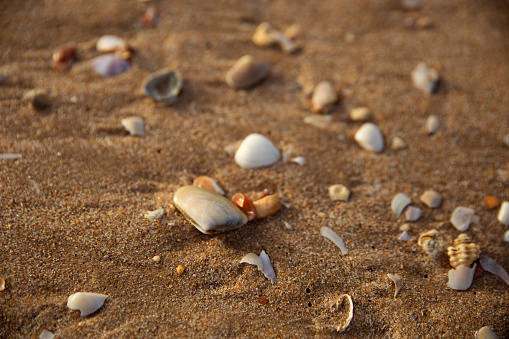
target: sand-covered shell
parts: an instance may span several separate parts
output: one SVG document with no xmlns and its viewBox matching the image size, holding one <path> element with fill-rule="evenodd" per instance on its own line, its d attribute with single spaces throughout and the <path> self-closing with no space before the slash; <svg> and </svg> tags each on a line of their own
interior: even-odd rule
<svg viewBox="0 0 509 339">
<path fill-rule="evenodd" d="M 438 89 L 439 77 L 438 71 L 430 67 L 426 63 L 422 62 L 417 65 L 417 66 L 411 73 L 411 77 L 413 82 L 413 86 L 425 93 L 430 94 L 436 93 L 437 89 Z"/>
<path fill-rule="evenodd" d="M 438 231 L 434 229 L 423 232 L 420 236 L 419 235 L 418 244 L 431 258 L 435 258 L 443 251 L 444 247 L 444 238 L 442 234 Z"/>
<path fill-rule="evenodd" d="M 123 58 L 115 54 L 104 54 L 106 55 L 101 55 L 93 59 L 93 64 L 94 70 L 98 73 L 103 77 L 109 77 L 121 74 L 129 70 L 131 66 L 129 62 Z"/>
<path fill-rule="evenodd" d="M 397 217 L 401 216 L 401 215 L 403 211 L 411 202 L 411 200 L 406 194 L 402 193 L 398 193 L 398 194 L 394 196 L 391 202 L 391 207 L 392 211 L 396 214 Z"/>
<path fill-rule="evenodd" d="M 96 44 L 96 48 L 99 52 L 106 53 L 114 52 L 114 51 L 123 46 L 126 45 L 126 41 L 123 39 L 117 36 L 111 35 L 104 35 L 97 40 Z"/>
<path fill-rule="evenodd" d="M 334 87 L 333 83 L 329 81 L 324 81 L 319 83 L 315 88 L 312 97 L 312 107 L 313 111 L 318 112 L 327 112 L 333 104 L 334 105 L 338 100 L 338 96 Z"/>
<path fill-rule="evenodd" d="M 249 55 L 245 55 L 236 62 L 226 74 L 225 80 L 230 87 L 237 89 L 247 89 L 253 87 L 263 81 L 268 76 L 270 68 L 268 62 L 255 60 Z"/>
<path fill-rule="evenodd" d="M 378 126 L 372 123 L 364 123 L 361 127 L 355 134 L 354 138 L 359 144 L 363 148 L 370 151 L 377 152 L 375 153 L 381 152 L 384 148 L 384 138 L 382 133 Z"/>
<path fill-rule="evenodd" d="M 109 296 L 101 294 L 84 292 L 78 292 L 68 297 L 67 307 L 73 310 L 80 310 L 81 314 L 79 314 L 83 317 L 93 313 L 103 306 L 105 299 Z"/>
<path fill-rule="evenodd" d="M 475 214 L 474 210 L 466 207 L 458 206 L 460 207 L 456 207 L 451 216 L 450 220 L 452 224 L 457 230 L 462 231 L 462 232 L 467 230 L 472 222 Z"/>
<path fill-rule="evenodd" d="M 125 118 L 121 120 L 121 122 L 123 126 L 131 135 L 144 136 L 145 134 L 145 124 L 142 118 L 137 116 L 133 116 L 131 117 Z"/>
<path fill-rule="evenodd" d="M 500 209 L 497 216 L 499 222 L 505 225 L 509 225 L 509 203 L 508 201 L 504 201 L 501 205 Z"/>
<path fill-rule="evenodd" d="M 454 241 L 454 246 L 449 247 L 447 252 L 450 259 L 450 264 L 456 269 L 459 265 L 463 265 L 469 267 L 480 255 L 481 251 L 479 246 L 472 242 L 472 239 L 468 235 L 464 234 L 460 234 Z"/>
<path fill-rule="evenodd" d="M 182 88 L 183 82 L 180 72 L 176 70 L 163 69 L 151 74 L 146 80 L 144 86 L 144 91 L 146 95 L 156 101 L 165 103 L 166 104 L 171 104 L 176 102 Z"/>
<path fill-rule="evenodd" d="M 441 194 L 433 190 L 427 190 L 422 194 L 420 198 L 421 202 L 422 202 L 430 208 L 437 208 L 441 205 L 442 201 L 442 197 Z"/>
<path fill-rule="evenodd" d="M 214 179 L 208 176 L 198 176 L 200 177 L 196 177 L 193 181 L 193 185 L 199 187 L 205 188 L 215 192 L 219 194 L 224 195 L 225 193 L 224 191 L 218 184 Z"/>
<path fill-rule="evenodd" d="M 278 211 L 282 206 L 277 194 L 272 194 L 264 197 L 253 202 L 254 207 L 256 212 L 256 218 L 261 219 L 272 215 Z"/>
<path fill-rule="evenodd" d="M 240 227 L 248 222 L 246 215 L 235 205 L 226 198 L 219 194 L 204 188 L 193 186 L 183 186 L 176 191 L 174 195 L 174 201 L 175 205 L 197 229 L 206 234 L 211 234 L 229 231 Z"/>
<path fill-rule="evenodd" d="M 234 160 L 242 168 L 250 169 L 262 167 L 271 165 L 279 161 L 281 157 L 280 151 L 276 148 L 272 142 L 261 134 L 254 133 L 247 136 L 240 145 L 235 154 Z"/>
</svg>

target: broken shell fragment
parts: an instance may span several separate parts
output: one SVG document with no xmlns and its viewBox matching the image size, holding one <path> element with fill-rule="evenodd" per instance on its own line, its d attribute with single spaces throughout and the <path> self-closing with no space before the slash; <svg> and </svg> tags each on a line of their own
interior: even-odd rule
<svg viewBox="0 0 509 339">
<path fill-rule="evenodd" d="M 324 112 L 328 111 L 331 107 L 333 105 L 338 101 L 338 97 L 335 90 L 334 85 L 329 81 L 323 81 L 318 84 L 315 88 L 313 92 L 312 101 L 312 107 L 314 112 Z"/>
<path fill-rule="evenodd" d="M 406 210 L 405 213 L 405 217 L 406 221 L 410 221 L 411 222 L 416 221 L 420 218 L 422 214 L 422 210 L 419 208 L 413 206 L 409 206 Z"/>
<path fill-rule="evenodd" d="M 484 200 L 485 200 L 485 203 L 488 209 L 492 209 L 501 205 L 501 201 L 497 198 L 493 196 L 486 196 Z"/>
<path fill-rule="evenodd" d="M 175 205 L 196 228 L 203 233 L 208 234 L 212 234 L 234 230 L 246 224 L 248 220 L 245 214 L 239 208 L 226 198 L 219 194 L 204 188 L 193 186 L 183 186 L 176 191 L 174 195 L 174 201 Z"/>
<path fill-rule="evenodd" d="M 279 150 L 274 145 L 272 142 L 261 134 L 254 133 L 247 136 L 242 142 L 236 152 L 234 158 L 236 163 L 241 167 L 247 169 L 252 169 L 271 165 L 279 161 L 281 157 Z"/>
<path fill-rule="evenodd" d="M 165 214 L 165 210 L 162 208 L 160 208 L 153 211 L 147 211 L 147 213 L 143 216 L 146 218 L 150 221 L 153 221 L 159 219 Z"/>
<path fill-rule="evenodd" d="M 96 43 L 96 47 L 97 51 L 104 53 L 109 53 L 113 52 L 119 48 L 120 47 L 126 45 L 126 44 L 125 40 L 117 36 L 111 35 L 104 35 L 98 39 Z"/>
<path fill-rule="evenodd" d="M 153 100 L 167 104 L 172 104 L 177 101 L 183 85 L 183 80 L 179 71 L 166 69 L 162 69 L 150 75 L 145 81 L 144 88 L 145 95 L 153 99 Z"/>
<path fill-rule="evenodd" d="M 397 295 L 401 288 L 402 282 L 402 280 L 400 276 L 396 274 L 395 275 L 391 274 L 387 274 L 387 277 L 393 281 L 395 285 L 395 292 L 394 297 L 395 299 Z"/>
<path fill-rule="evenodd" d="M 505 242 L 509 242 L 509 230 L 507 230 L 504 234 L 504 240 Z"/>
<path fill-rule="evenodd" d="M 69 69 L 72 65 L 77 59 L 77 46 L 75 42 L 70 42 L 58 48 L 54 53 L 52 57 L 53 61 L 53 66 L 59 70 L 63 71 Z"/>
<path fill-rule="evenodd" d="M 320 128 L 325 129 L 329 126 L 331 121 L 332 121 L 332 115 L 323 115 L 313 114 L 315 115 L 306 116 L 304 119 L 304 123 Z"/>
<path fill-rule="evenodd" d="M 452 269 L 448 271 L 449 280 L 447 284 L 451 289 L 458 290 L 465 290 L 469 288 L 472 284 L 476 266 L 476 264 L 471 268 L 463 265 L 459 265 L 456 269 Z"/>
<path fill-rule="evenodd" d="M 509 275 L 506 270 L 493 259 L 488 257 L 484 255 L 480 255 L 480 263 L 483 268 L 487 271 L 498 276 L 499 277 L 508 285 L 509 285 Z"/>
<path fill-rule="evenodd" d="M 453 246 L 449 247 L 448 248 L 447 252 L 450 259 L 450 264 L 456 269 L 459 265 L 463 265 L 469 267 L 480 255 L 481 251 L 479 246 L 472 242 L 472 239 L 468 235 L 464 234 L 460 234 L 454 241 Z"/>
<path fill-rule="evenodd" d="M 437 116 L 433 115 L 431 115 L 427 118 L 426 123 L 426 130 L 429 135 L 436 133 L 440 126 L 440 122 Z"/>
<path fill-rule="evenodd" d="M 410 234 L 409 235 L 408 231 L 403 231 L 403 232 L 398 238 L 398 240 L 403 241 L 407 241 L 411 239 Z"/>
<path fill-rule="evenodd" d="M 420 62 L 417 66 L 411 73 L 411 77 L 413 82 L 413 86 L 425 93 L 430 94 L 436 93 L 437 89 L 438 89 L 439 77 L 437 70 L 431 68 L 423 62 Z"/>
<path fill-rule="evenodd" d="M 473 220 L 475 214 L 475 210 L 465 207 L 458 206 L 460 207 L 456 207 L 451 216 L 450 221 L 455 228 L 460 231 L 466 231 L 469 227 Z"/>
<path fill-rule="evenodd" d="M 259 256 L 254 253 L 248 253 L 247 255 L 243 257 L 240 261 L 240 263 L 247 263 L 252 265 L 256 265 L 258 268 L 258 270 L 262 271 L 263 269 L 263 264 Z"/>
<path fill-rule="evenodd" d="M 499 222 L 505 225 L 509 225 L 509 203 L 508 201 L 504 201 L 501 205 L 499 212 L 497 216 Z"/>
<path fill-rule="evenodd" d="M 280 47 L 284 53 L 290 54 L 298 51 L 298 46 L 280 31 L 274 28 L 270 24 L 266 22 L 262 22 L 257 28 L 252 38 L 254 44 L 260 47 L 268 47 L 276 45 Z"/>
<path fill-rule="evenodd" d="M 142 118 L 141 118 L 137 116 L 132 116 L 134 117 L 129 117 L 121 120 L 121 122 L 123 126 L 130 134 L 130 135 L 139 136 L 144 136 L 145 134 L 145 124 Z"/>
<path fill-rule="evenodd" d="M 376 153 L 381 152 L 384 148 L 384 138 L 382 133 L 380 129 L 375 124 L 371 123 L 364 123 L 361 127 L 355 134 L 354 139 L 358 142 L 360 146 L 366 150 L 376 152 Z"/>
<path fill-rule="evenodd" d="M 109 296 L 101 294 L 82 292 L 78 292 L 68 297 L 67 307 L 73 310 L 79 310 L 81 313 L 81 317 L 83 317 L 93 313 L 103 306 L 105 299 Z"/>
<path fill-rule="evenodd" d="M 46 330 L 43 330 L 39 336 L 39 339 L 52 339 L 54 338 L 54 334 L 53 333 Z"/>
<path fill-rule="evenodd" d="M 248 197 L 241 193 L 237 193 L 232 197 L 231 201 L 247 215 L 248 221 L 254 220 L 257 216 L 256 209 L 253 203 Z"/>
<path fill-rule="evenodd" d="M 430 208 L 437 208 L 441 205 L 442 201 L 442 196 L 437 192 L 433 190 L 427 190 L 421 195 L 420 199 L 424 204 Z"/>
<path fill-rule="evenodd" d="M 265 218 L 274 214 L 279 210 L 282 206 L 277 194 L 271 194 L 273 195 L 268 195 L 254 201 L 253 204 L 256 214 L 256 219 L 260 219 Z"/>
<path fill-rule="evenodd" d="M 492 328 L 489 326 L 485 326 L 475 333 L 475 338 L 478 339 L 497 339 L 499 338 Z"/>
<path fill-rule="evenodd" d="M 253 87 L 263 81 L 269 75 L 269 65 L 267 62 L 254 60 L 250 55 L 245 55 L 236 62 L 233 66 L 226 74 L 226 81 L 229 86 L 236 89 L 247 89 Z"/>
<path fill-rule="evenodd" d="M 264 274 L 267 279 L 274 283 L 276 282 L 276 276 L 272 265 L 268 256 L 265 251 L 262 251 L 259 257 L 263 265 L 262 273 Z"/>
<path fill-rule="evenodd" d="M 347 299 L 349 303 L 349 314 L 346 320 L 342 325 L 338 325 L 336 329 L 338 333 L 340 333 L 344 332 L 349 325 L 353 317 L 353 313 L 354 309 L 352 298 L 347 294 L 342 294 L 331 306 L 331 311 L 334 311 L 334 309 L 339 309 L 339 308 L 343 303 L 343 299 Z"/>
<path fill-rule="evenodd" d="M 391 202 L 391 207 L 392 211 L 396 214 L 397 217 L 401 216 L 401 215 L 403 211 L 411 202 L 410 198 L 405 194 L 403 193 L 399 193 L 395 196 L 394 196 Z"/>
<path fill-rule="evenodd" d="M 405 141 L 399 137 L 394 137 L 392 140 L 391 144 L 391 148 L 394 150 L 406 149 L 407 145 Z"/>
<path fill-rule="evenodd" d="M 220 187 L 214 179 L 208 176 L 199 176 L 193 180 L 193 186 L 205 188 L 215 192 L 219 194 L 223 195 L 225 194 L 224 190 Z"/>
<path fill-rule="evenodd" d="M 340 184 L 336 184 L 336 185 L 329 186 L 328 190 L 329 192 L 329 196 L 332 201 L 348 201 L 350 196 L 350 190 L 345 186 Z"/>
<path fill-rule="evenodd" d="M 423 232 L 418 239 L 418 244 L 430 257 L 434 259 L 443 251 L 444 247 L 444 238 L 442 234 L 438 231 L 434 229 Z"/>
<path fill-rule="evenodd" d="M 123 58 L 115 54 L 104 54 L 106 55 L 101 55 L 93 59 L 93 64 L 94 70 L 98 73 L 103 77 L 109 77 L 119 75 L 129 70 L 131 66 L 129 62 Z"/>
<path fill-rule="evenodd" d="M 330 240 L 339 247 L 340 250 L 343 256 L 349 254 L 343 241 L 334 231 L 327 227 L 322 227 L 320 230 L 320 234 Z"/>
<path fill-rule="evenodd" d="M 358 107 L 351 110 L 349 116 L 352 121 L 356 121 L 357 122 L 361 121 L 365 121 L 369 119 L 371 113 L 370 112 L 369 108 L 365 107 Z"/>
</svg>

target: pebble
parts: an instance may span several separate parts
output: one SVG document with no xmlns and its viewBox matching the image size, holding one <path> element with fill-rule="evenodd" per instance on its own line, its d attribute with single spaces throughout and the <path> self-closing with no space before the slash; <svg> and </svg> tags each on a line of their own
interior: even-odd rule
<svg viewBox="0 0 509 339">
<path fill-rule="evenodd" d="M 155 262 L 159 262 L 161 259 L 162 258 L 158 255 L 155 256 L 151 259 Z"/>
<path fill-rule="evenodd" d="M 350 112 L 349 116 L 352 121 L 359 122 L 367 121 L 370 117 L 371 113 L 368 107 L 357 107 L 353 109 Z"/>
<path fill-rule="evenodd" d="M 140 136 L 144 136 L 145 134 L 145 124 L 142 118 L 137 116 L 135 116 L 131 117 L 125 118 L 121 120 L 121 123 L 126 130 L 131 134 L 129 135 Z"/>
<path fill-rule="evenodd" d="M 100 52 L 105 53 L 109 53 L 113 52 L 119 48 L 126 45 L 126 44 L 125 40 L 117 36 L 111 35 L 104 35 L 97 40 L 96 45 L 96 49 Z"/>
<path fill-rule="evenodd" d="M 375 152 L 376 153 L 381 152 L 384 148 L 384 138 L 382 133 L 380 129 L 375 124 L 371 123 L 364 123 L 361 127 L 355 134 L 354 139 L 358 142 L 360 146 L 366 150 Z"/>
<path fill-rule="evenodd" d="M 131 66 L 129 62 L 123 58 L 115 54 L 104 54 L 106 55 L 101 55 L 93 59 L 93 64 L 94 70 L 98 73 L 103 77 L 109 77 L 119 75 L 129 70 Z"/>
<path fill-rule="evenodd" d="M 405 217 L 406 221 L 411 221 L 409 222 L 417 221 L 422 215 L 422 210 L 419 208 L 413 206 L 409 206 L 406 210 L 405 213 Z"/>
<path fill-rule="evenodd" d="M 49 94 L 47 90 L 43 89 L 32 89 L 34 90 L 30 90 L 24 94 L 23 100 L 27 102 L 29 102 L 30 106 L 34 109 L 40 111 L 44 110 L 50 107 L 51 103 L 49 98 Z"/>
<path fill-rule="evenodd" d="M 54 53 L 52 57 L 53 61 L 53 66 L 59 70 L 64 71 L 70 69 L 75 61 L 77 61 L 77 46 L 75 42 L 70 42 L 65 44 L 57 49 Z"/>
<path fill-rule="evenodd" d="M 486 196 L 484 200 L 485 200 L 485 203 L 488 209 L 492 209 L 497 207 L 501 205 L 501 201 L 497 198 L 493 196 Z"/>
<path fill-rule="evenodd" d="M 441 194 L 433 190 L 427 190 L 421 195 L 420 199 L 424 204 L 430 208 L 439 208 L 442 202 L 442 198 Z"/>
<path fill-rule="evenodd" d="M 150 75 L 145 81 L 144 88 L 145 95 L 153 99 L 153 100 L 167 104 L 172 104 L 177 101 L 183 85 L 183 78 L 178 70 L 162 69 Z"/>
<path fill-rule="evenodd" d="M 261 47 L 279 46 L 284 53 L 289 54 L 297 52 L 299 48 L 296 44 L 281 32 L 273 27 L 273 26 L 266 22 L 262 22 L 257 28 L 252 38 L 253 43 L 258 46 Z"/>
<path fill-rule="evenodd" d="M 329 192 L 329 196 L 332 201 L 348 201 L 350 196 L 350 190 L 345 186 L 340 184 L 336 184 L 334 185 L 333 185 L 328 188 Z"/>
<path fill-rule="evenodd" d="M 398 137 L 394 137 L 392 140 L 391 144 L 391 148 L 394 150 L 398 150 L 407 148 L 407 145 L 405 141 Z"/>
<path fill-rule="evenodd" d="M 233 66 L 226 74 L 226 81 L 229 86 L 236 89 L 248 89 L 255 86 L 264 80 L 269 74 L 270 65 L 267 62 L 254 60 L 250 55 L 245 55 L 236 62 Z"/>
<path fill-rule="evenodd" d="M 182 275 L 184 273 L 185 269 L 182 265 L 178 265 L 176 269 L 178 275 Z"/>
<path fill-rule="evenodd" d="M 450 220 L 452 224 L 457 230 L 462 231 L 462 232 L 467 230 L 472 222 L 475 214 L 475 210 L 465 207 L 463 207 L 459 206 L 461 207 L 456 207 L 452 214 L 451 218 Z"/>
<path fill-rule="evenodd" d="M 433 115 L 430 115 L 426 121 L 426 125 L 425 123 L 427 133 L 430 135 L 435 134 L 439 128 L 440 126 L 440 122 L 437 116 Z"/>
<path fill-rule="evenodd" d="M 330 109 L 338 100 L 338 96 L 334 87 L 333 83 L 329 81 L 323 81 L 318 84 L 315 88 L 313 92 L 312 99 L 312 108 L 314 112 L 320 113 L 324 113 L 330 110 Z"/>
<path fill-rule="evenodd" d="M 411 76 L 414 87 L 428 94 L 432 94 L 436 92 L 438 88 L 439 76 L 438 71 L 430 67 L 422 62 L 417 65 L 417 67 L 411 72 Z"/>
<path fill-rule="evenodd" d="M 508 224 L 509 226 L 509 203 L 508 201 L 504 201 L 501 205 L 497 218 L 498 218 L 499 222 L 507 226 Z"/>
</svg>

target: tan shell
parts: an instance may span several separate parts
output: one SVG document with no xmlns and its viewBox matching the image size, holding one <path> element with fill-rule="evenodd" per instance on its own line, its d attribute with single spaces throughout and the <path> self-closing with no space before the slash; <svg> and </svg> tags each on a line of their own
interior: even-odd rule
<svg viewBox="0 0 509 339">
<path fill-rule="evenodd" d="M 229 86 L 236 89 L 247 89 L 253 87 L 263 81 L 269 74 L 270 65 L 267 62 L 255 60 L 250 55 L 245 55 L 236 62 L 233 66 L 226 74 L 226 81 Z"/>
<path fill-rule="evenodd" d="M 450 259 L 450 264 L 456 269 L 459 265 L 463 265 L 469 267 L 480 256 L 481 251 L 479 246 L 472 242 L 472 239 L 468 235 L 464 234 L 460 234 L 454 241 L 454 246 L 448 247 L 448 255 Z"/>
<path fill-rule="evenodd" d="M 268 195 L 260 199 L 253 202 L 255 208 L 256 214 L 256 219 L 261 219 L 269 216 L 275 213 L 280 209 L 282 205 L 276 193 L 271 195 Z"/>
<path fill-rule="evenodd" d="M 220 194 L 224 196 L 225 193 L 215 180 L 208 176 L 199 176 L 193 180 L 193 186 L 195 186 L 205 188 Z"/>
<path fill-rule="evenodd" d="M 440 232 L 434 229 L 425 232 L 420 235 L 418 241 L 418 245 L 422 247 L 425 252 L 432 258 L 436 258 L 444 249 L 444 238 Z"/>
</svg>

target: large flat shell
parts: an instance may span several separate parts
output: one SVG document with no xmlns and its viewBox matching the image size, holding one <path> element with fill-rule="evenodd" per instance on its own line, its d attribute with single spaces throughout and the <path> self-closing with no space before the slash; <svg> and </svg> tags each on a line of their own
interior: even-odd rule
<svg viewBox="0 0 509 339">
<path fill-rule="evenodd" d="M 78 310 L 82 313 L 80 315 L 83 317 L 93 313 L 103 306 L 105 299 L 109 296 L 101 294 L 83 292 L 80 292 L 73 294 L 68 298 L 67 307 L 73 310 Z"/>
<path fill-rule="evenodd" d="M 250 169 L 262 167 L 271 165 L 279 161 L 281 157 L 279 150 L 274 145 L 271 141 L 262 135 L 254 133 L 245 138 L 237 150 L 234 158 L 236 163 L 243 168 Z"/>
<path fill-rule="evenodd" d="M 144 87 L 144 91 L 146 95 L 156 101 L 162 102 L 166 104 L 171 104 L 176 102 L 182 88 L 183 82 L 181 74 L 177 70 L 162 69 L 150 75 L 145 82 Z"/>
<path fill-rule="evenodd" d="M 411 203 L 411 199 L 405 194 L 403 193 L 399 193 L 392 199 L 391 203 L 391 207 L 392 211 L 396 214 L 397 217 L 401 216 L 402 213 L 405 208 Z"/>
<path fill-rule="evenodd" d="M 254 60 L 251 56 L 247 55 L 239 59 L 226 74 L 226 82 L 230 87 L 238 89 L 247 89 L 253 87 L 263 81 L 269 75 L 269 64 L 263 61 Z"/>
<path fill-rule="evenodd" d="M 474 210 L 466 207 L 458 206 L 453 212 L 450 220 L 452 224 L 457 230 L 462 231 L 466 231 L 469 227 L 473 220 L 475 214 Z"/>
<path fill-rule="evenodd" d="M 366 150 L 371 151 L 376 153 L 381 152 L 384 148 L 384 138 L 382 133 L 380 129 L 375 124 L 371 123 L 364 123 L 361 127 L 355 134 L 354 138 L 358 142 L 360 146 Z"/>
<path fill-rule="evenodd" d="M 505 201 L 501 204 L 501 206 L 499 212 L 497 216 L 497 217 L 499 221 L 500 222 L 505 225 L 509 225 L 509 202 Z"/>
<path fill-rule="evenodd" d="M 185 186 L 178 189 L 174 195 L 174 201 L 175 205 L 197 229 L 206 234 L 211 234 L 229 231 L 240 227 L 247 223 L 248 219 L 244 213 L 228 199 L 219 194 L 204 188 L 193 186 Z"/>
</svg>

